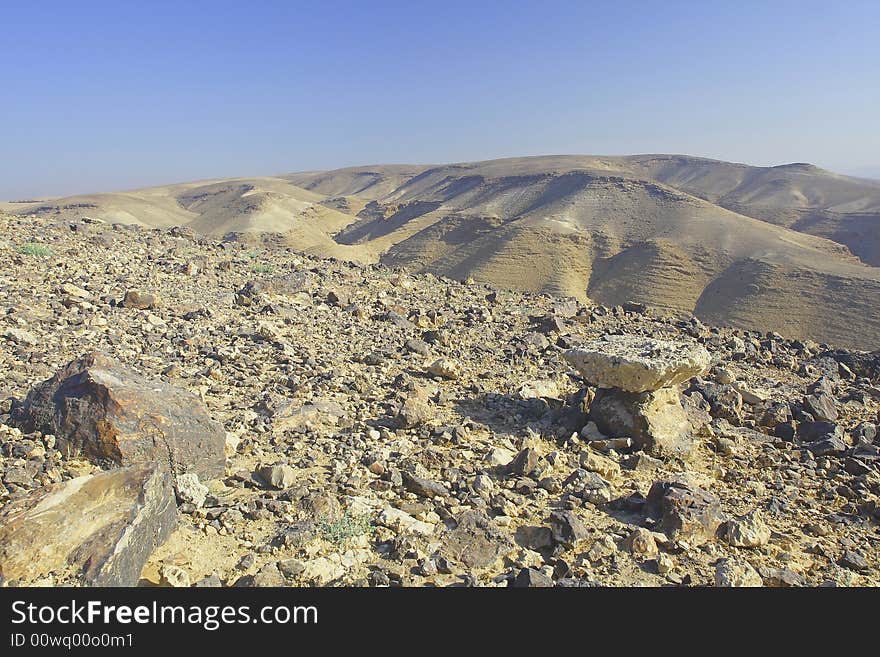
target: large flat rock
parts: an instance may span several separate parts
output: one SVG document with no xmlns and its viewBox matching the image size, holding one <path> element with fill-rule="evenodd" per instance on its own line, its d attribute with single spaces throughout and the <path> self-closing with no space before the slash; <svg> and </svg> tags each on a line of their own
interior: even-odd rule
<svg viewBox="0 0 880 657">
<path fill-rule="evenodd" d="M 696 343 L 660 340 L 640 336 L 622 335 L 610 335 L 564 352 L 563 356 L 570 365 L 579 371 L 588 382 L 600 388 L 613 388 L 636 393 L 656 390 L 674 385 L 701 374 L 706 370 L 710 362 L 710 355 L 704 347 Z"/>
<path fill-rule="evenodd" d="M 27 584 L 51 574 L 57 584 L 81 584 L 101 586 L 133 586 L 137 584 L 142 568 L 152 552 L 167 539 L 177 524 L 177 512 L 170 471 L 143 464 L 78 478 L 34 491 L 0 509 L 0 576 L 7 581 L 15 580 Z"/>
<path fill-rule="evenodd" d="M 138 372 L 98 352 L 92 352 L 70 363 L 52 377 L 31 390 L 21 407 L 14 409 L 13 422 L 25 431 L 38 431 L 55 435 L 59 451 L 75 455 L 80 454 L 95 460 L 108 460 L 122 466 L 140 463 L 155 463 L 172 468 L 175 473 L 195 472 L 203 480 L 223 476 L 225 468 L 225 432 L 220 424 L 212 420 L 200 399 L 190 391 L 155 380 L 149 380 Z"/>
</svg>

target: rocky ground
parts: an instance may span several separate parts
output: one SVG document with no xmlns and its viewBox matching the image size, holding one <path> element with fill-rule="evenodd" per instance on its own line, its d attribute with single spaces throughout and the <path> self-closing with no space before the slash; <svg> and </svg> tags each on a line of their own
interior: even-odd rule
<svg viewBox="0 0 880 657">
<path fill-rule="evenodd" d="M 193 393 L 225 433 L 226 471 L 176 477 L 177 521 L 145 560 L 140 584 L 409 586 L 880 585 L 880 442 L 876 428 L 880 403 L 880 354 L 848 351 L 771 334 L 710 328 L 691 317 L 664 316 L 639 304 L 610 308 L 367 266 L 314 258 L 270 245 L 199 237 L 186 229 L 150 230 L 85 221 L 52 223 L 49 219 L 1 217 L 0 284 L 0 515 L 70 479 L 116 468 L 112 460 L 73 449 L 63 436 L 28 430 L 15 417 L 29 391 L 78 357 L 96 351 L 151 380 Z M 603 435 L 588 413 L 596 392 L 562 356 L 565 350 L 605 335 L 622 334 L 701 344 L 712 358 L 705 374 L 677 384 L 693 435 L 690 451 L 666 453 L 624 436 Z M 81 584 L 82 571 L 43 567 L 37 558 L 27 577 L 4 576 L 6 585 Z M 7 532 L 5 559 L 12 564 L 15 541 Z M 52 542 L 51 527 L 38 540 Z"/>
</svg>

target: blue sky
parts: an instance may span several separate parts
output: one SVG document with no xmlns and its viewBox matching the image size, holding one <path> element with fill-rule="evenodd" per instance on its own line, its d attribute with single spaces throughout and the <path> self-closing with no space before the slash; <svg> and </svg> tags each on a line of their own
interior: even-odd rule
<svg viewBox="0 0 880 657">
<path fill-rule="evenodd" d="M 253 0 L 246 2 L 88 2 L 4 2 L 0 48 L 0 200 L 120 189 L 220 176 L 257 175 L 375 163 L 460 161 L 519 155 L 559 153 L 622 154 L 653 152 L 685 153 L 764 165 L 804 160 L 839 171 L 862 172 L 880 165 L 880 2 L 866 2 L 584 2 L 276 2 Z"/>
</svg>

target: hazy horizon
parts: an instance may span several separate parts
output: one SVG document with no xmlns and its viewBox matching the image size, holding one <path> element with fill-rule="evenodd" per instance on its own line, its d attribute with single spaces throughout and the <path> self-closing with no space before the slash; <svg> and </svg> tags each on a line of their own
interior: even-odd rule
<svg viewBox="0 0 880 657">
<path fill-rule="evenodd" d="M 113 188 L 91 189 L 76 189 L 60 193 L 47 193 L 30 197 L 0 198 L 0 202 L 10 202 L 47 199 L 103 193 L 123 192 L 156 187 L 162 187 L 182 183 L 243 178 L 269 177 L 311 171 L 328 171 L 349 168 L 390 165 L 445 165 L 466 162 L 476 162 L 519 157 L 515 155 L 464 160 L 419 162 L 357 162 L 329 168 L 306 168 L 267 172 L 245 172 L 231 173 L 227 175 L 197 176 L 172 180 L 166 180 L 159 177 L 153 181 L 142 184 L 137 183 Z M 726 162 L 763 167 L 770 167 L 795 163 L 793 162 L 781 162 L 769 164 L 758 164 L 747 162 L 738 162 L 709 156 L 690 153 L 535 153 L 522 155 L 522 157 L 536 157 L 558 155 L 592 155 L 602 157 L 623 157 L 643 155 L 679 155 L 699 157 Z M 840 175 L 870 179 L 880 181 L 880 167 L 866 167 L 848 171 L 834 170 L 812 162 L 806 162 Z"/>
<path fill-rule="evenodd" d="M 367 6 L 356 3 L 302 4 L 275 2 L 190 4 L 154 3 L 147 7 L 90 2 L 11 6 L 5 11 L 4 58 L 0 79 L 7 96 L 1 134 L 6 157 L 0 159 L 0 199 L 15 200 L 131 189 L 195 180 L 390 163 L 445 163 L 553 153 L 612 154 L 677 153 L 763 166 L 805 161 L 847 176 L 880 177 L 880 132 L 877 128 L 879 43 L 873 38 L 880 4 L 856 1 L 833 7 L 817 2 L 742 3 L 724 8 L 692 3 L 642 3 L 638 6 L 591 7 L 583 3 L 450 3 L 430 8 L 395 2 Z"/>
</svg>

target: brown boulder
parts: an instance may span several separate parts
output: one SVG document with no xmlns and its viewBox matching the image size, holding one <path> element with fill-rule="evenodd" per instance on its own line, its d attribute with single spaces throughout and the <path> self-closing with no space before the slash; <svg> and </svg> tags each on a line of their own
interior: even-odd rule
<svg viewBox="0 0 880 657">
<path fill-rule="evenodd" d="M 713 494 L 681 480 L 677 481 L 658 481 L 653 484 L 647 497 L 646 509 L 649 514 L 659 518 L 658 529 L 664 533 L 672 540 L 678 542 L 684 541 L 693 546 L 701 545 L 714 539 L 721 524 L 726 521 L 727 517 L 722 510 L 719 498 Z"/>
<path fill-rule="evenodd" d="M 225 466 L 225 433 L 221 425 L 210 418 L 204 405 L 194 393 L 160 381 L 148 380 L 137 372 L 97 352 L 93 352 L 70 363 L 48 380 L 32 389 L 23 403 L 14 410 L 12 422 L 25 432 L 38 431 L 55 435 L 58 449 L 67 454 L 81 454 L 93 459 L 106 459 L 123 466 L 146 462 L 170 466 L 176 474 L 195 471 L 202 480 L 223 476 Z"/>
<path fill-rule="evenodd" d="M 151 465 L 144 464 L 77 478 L 33 491 L 25 497 L 8 504 L 0 511 L 0 579 L 27 583 L 53 573 L 57 584 L 82 584 L 100 586 L 133 586 L 137 584 L 142 568 L 152 552 L 167 539 L 177 524 L 177 511 L 170 472 Z"/>
</svg>

